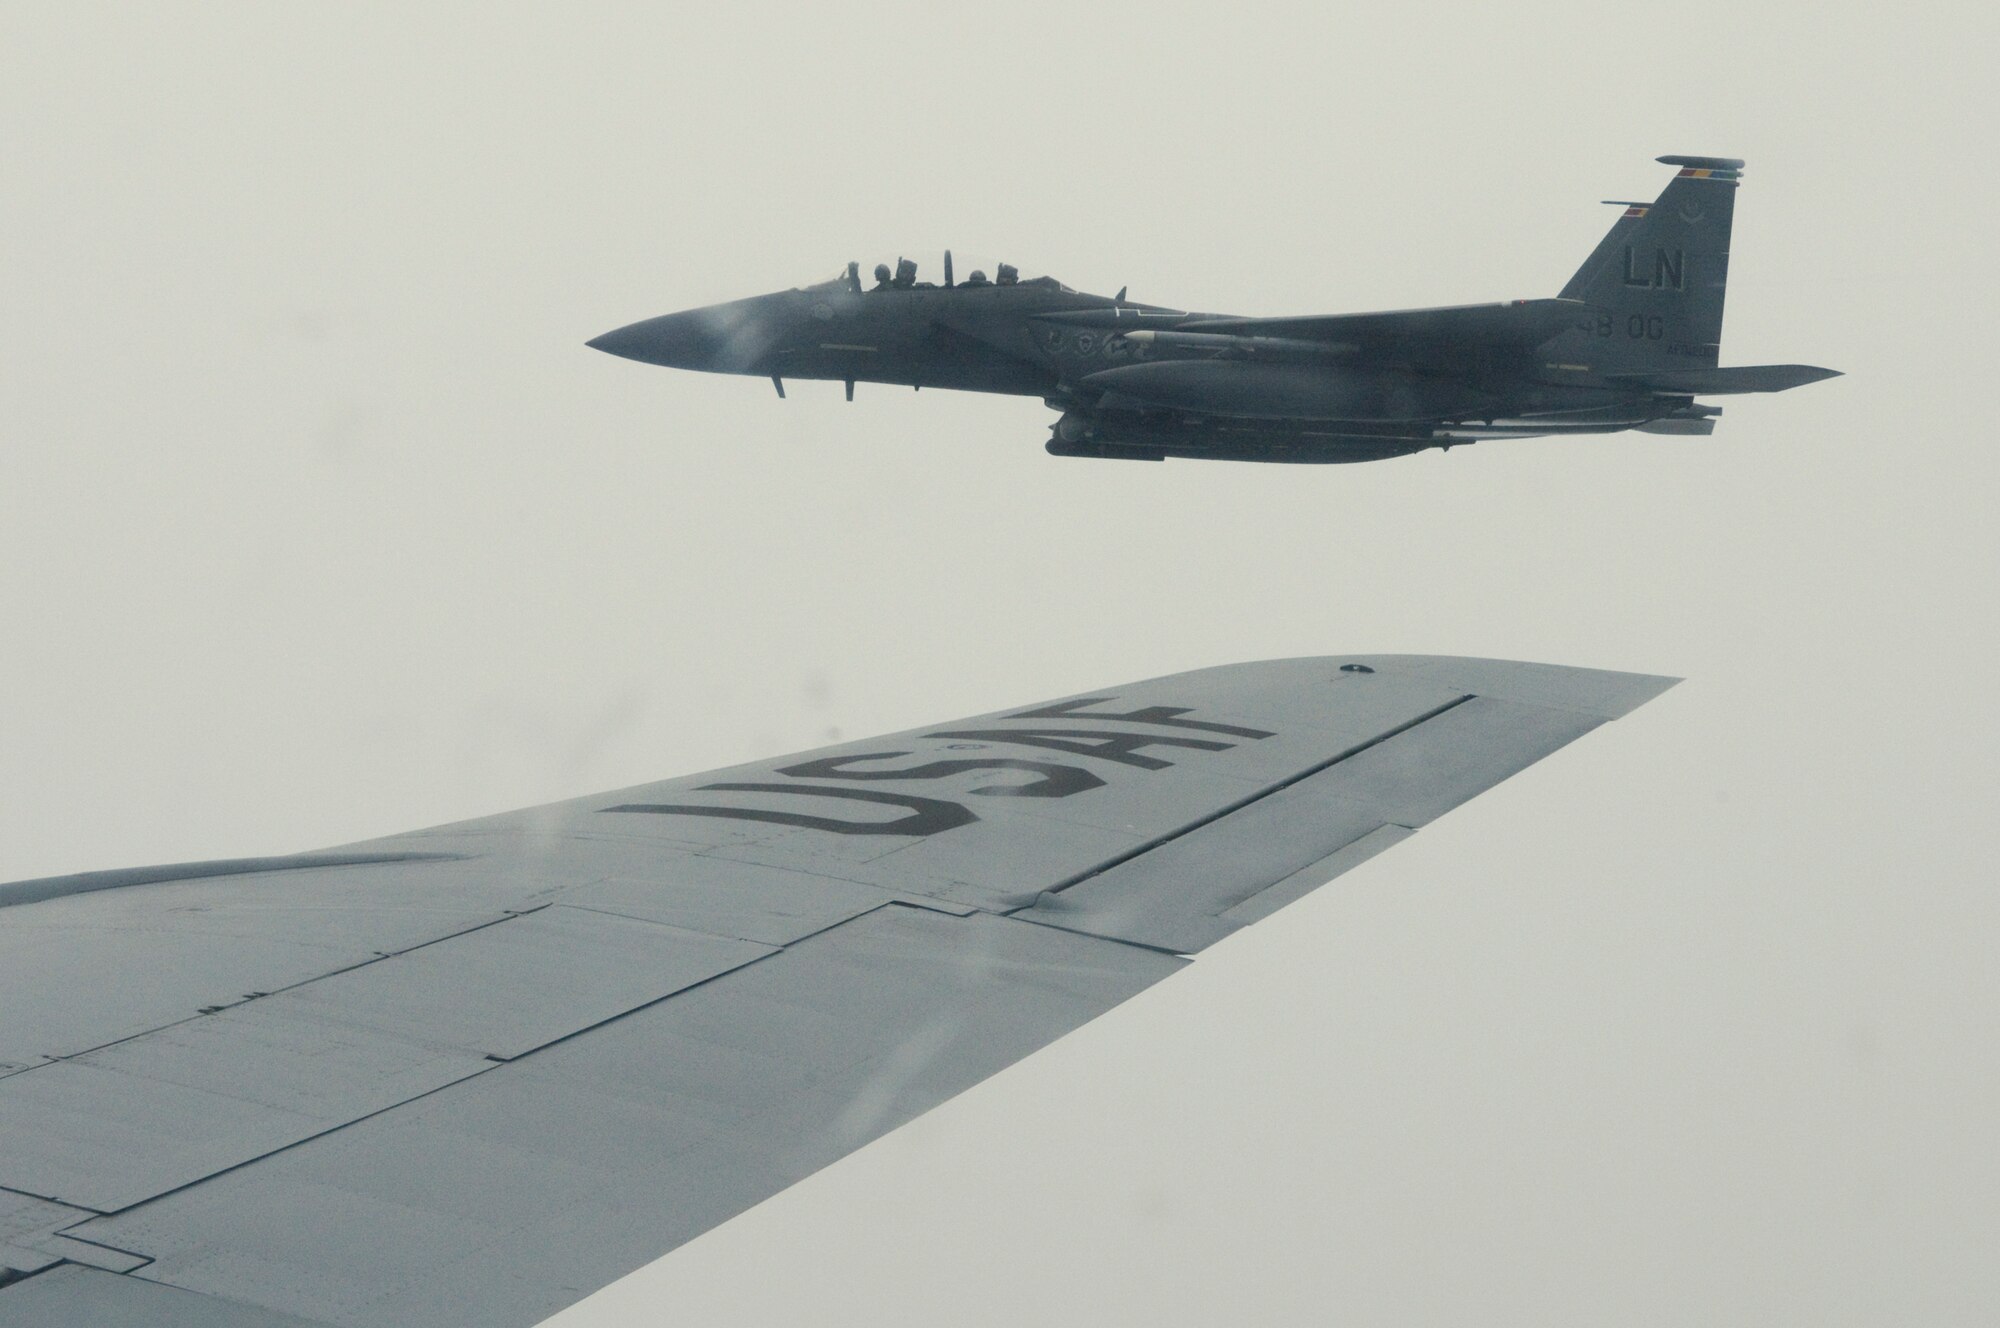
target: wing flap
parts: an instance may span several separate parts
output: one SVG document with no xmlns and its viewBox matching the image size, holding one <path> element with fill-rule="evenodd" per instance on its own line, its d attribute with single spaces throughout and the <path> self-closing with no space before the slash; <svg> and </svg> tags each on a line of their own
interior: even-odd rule
<svg viewBox="0 0 2000 1328">
<path fill-rule="evenodd" d="M 122 1209 L 427 1093 L 773 952 L 770 947 L 574 908 L 548 908 L 211 1013 L 0 1080 L 0 1135 L 9 1142 L 0 1185 L 99 1212 Z"/>
<path fill-rule="evenodd" d="M 326 1328 L 306 1320 L 72 1263 L 0 1293 L 0 1328 Z"/>
<path fill-rule="evenodd" d="M 50 1267 L 64 1258 L 64 1251 L 51 1247 L 62 1238 L 55 1233 L 90 1217 L 89 1213 L 16 1192 L 0 1190 L 0 1289 L 15 1280 Z"/>
<path fill-rule="evenodd" d="M 1252 894 L 1218 916 L 1240 927 L 1259 921 L 1409 837 L 1416 832 L 1398 825 L 1384 824 L 1286 878 Z"/>
<path fill-rule="evenodd" d="M 188 878 L 143 872 L 90 874 L 137 877 L 132 883 L 15 904 L 0 913 L 0 1085 L 9 1071 L 84 1052 L 195 1016 L 202 1009 L 233 1005 L 253 992 L 273 992 L 499 921 L 512 909 L 534 907 L 533 855 L 517 854 L 504 861 L 409 860 Z"/>
<path fill-rule="evenodd" d="M 530 1324 L 576 1298 L 575 1287 L 597 1287 L 835 1160 L 1173 972 L 1184 962 L 1145 950 L 982 914 L 965 917 L 890 905 L 799 942 L 778 955 L 485 1075 L 84 1229 L 94 1238 L 156 1256 L 142 1275 L 223 1299 L 245 1299 L 334 1324 Z M 294 1226 L 303 1211 L 345 1233 L 342 1242 L 298 1240 Z"/>
</svg>

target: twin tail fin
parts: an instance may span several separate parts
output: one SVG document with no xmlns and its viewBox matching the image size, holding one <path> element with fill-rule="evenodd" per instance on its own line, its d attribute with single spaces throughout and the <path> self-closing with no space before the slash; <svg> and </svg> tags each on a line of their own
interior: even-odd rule
<svg viewBox="0 0 2000 1328">
<path fill-rule="evenodd" d="M 1560 294 L 1592 305 L 1591 317 L 1553 343 L 1558 359 L 1586 362 L 1604 373 L 1669 367 L 1708 368 L 1718 364 L 1734 204 L 1744 163 L 1740 159 L 1669 155 L 1657 159 L 1679 169 L 1654 203 L 1623 203 L 1623 213 Z"/>
</svg>

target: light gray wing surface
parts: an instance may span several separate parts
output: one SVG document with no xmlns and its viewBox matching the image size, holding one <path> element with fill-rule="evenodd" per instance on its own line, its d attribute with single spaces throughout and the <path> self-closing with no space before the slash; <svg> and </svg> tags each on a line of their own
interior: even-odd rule
<svg viewBox="0 0 2000 1328">
<path fill-rule="evenodd" d="M 1202 670 L 754 764 L 304 856 L 104 873 L 0 886 L 0 1327 L 216 1322 L 246 1325 L 530 1324 L 802 1178 L 1169 975 L 1205 946 L 1281 906 L 1590 729 L 1652 698 L 1670 679 L 1430 656 L 1280 660 Z"/>
</svg>

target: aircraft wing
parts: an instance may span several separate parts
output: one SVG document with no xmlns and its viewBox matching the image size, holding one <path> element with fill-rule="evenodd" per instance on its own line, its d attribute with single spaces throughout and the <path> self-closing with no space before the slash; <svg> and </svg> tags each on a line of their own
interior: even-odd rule
<svg viewBox="0 0 2000 1328">
<path fill-rule="evenodd" d="M 1463 658 L 1362 657 L 1273 661 L 1200 670 L 754 764 L 311 854 L 87 874 L 0 886 L 0 1325 L 75 1328 L 529 1325 L 880 1136 L 1176 971 L 1195 953 L 1409 835 L 1445 811 L 1672 685 L 1665 678 Z"/>
<path fill-rule="evenodd" d="M 1391 353 L 1401 350 L 1492 347 L 1524 349 L 1539 345 L 1576 324 L 1592 307 L 1581 301 L 1545 297 L 1501 303 L 1367 313 L 1269 318 L 1214 318 L 1189 320 L 1176 326 L 1177 331 L 1321 341 L 1352 347 L 1361 352 Z"/>
</svg>

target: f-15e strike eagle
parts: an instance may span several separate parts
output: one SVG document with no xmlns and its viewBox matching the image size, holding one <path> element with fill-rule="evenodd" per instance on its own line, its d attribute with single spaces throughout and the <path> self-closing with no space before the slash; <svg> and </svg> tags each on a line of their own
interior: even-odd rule
<svg viewBox="0 0 2000 1328">
<path fill-rule="evenodd" d="M 1744 162 L 1733 158 L 1662 156 L 1678 172 L 1654 204 L 1631 203 L 1558 296 L 1501 303 L 1373 313 L 1257 318 L 1186 312 L 1070 290 L 1049 276 L 1023 280 L 1007 264 L 956 283 L 948 251 L 941 285 L 920 281 L 913 261 L 876 267 L 873 288 L 864 287 L 857 263 L 827 282 L 640 321 L 588 343 L 612 354 L 663 366 L 770 377 L 782 397 L 786 378 L 859 382 L 1035 395 L 1060 412 L 1046 450 L 1055 455 L 1147 460 L 1180 457 L 1315 464 L 1366 461 L 1491 439 L 1623 431 L 1706 436 L 1721 411 L 1696 396 L 1777 391 L 1834 376 L 1837 371 L 1805 365 L 1718 366 L 1733 203 Z"/>
</svg>

